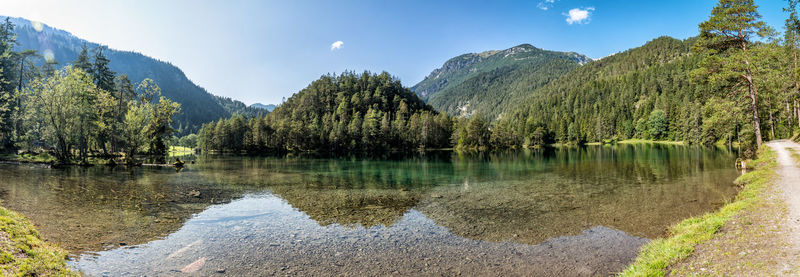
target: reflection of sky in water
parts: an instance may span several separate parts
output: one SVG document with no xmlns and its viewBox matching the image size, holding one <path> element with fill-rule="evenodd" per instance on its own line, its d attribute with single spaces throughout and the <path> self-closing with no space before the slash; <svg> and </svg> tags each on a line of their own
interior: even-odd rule
<svg viewBox="0 0 800 277">
<path fill-rule="evenodd" d="M 91 275 L 130 276 L 149 275 L 174 275 L 183 270 L 197 270 L 199 274 L 266 275 L 274 274 L 329 275 L 347 274 L 358 275 L 379 275 L 390 274 L 415 275 L 421 273 L 453 273 L 459 271 L 471 274 L 513 275 L 570 272 L 582 275 L 605 274 L 618 270 L 635 256 L 636 250 L 647 240 L 627 235 L 621 231 L 600 227 L 596 227 L 577 236 L 555 238 L 534 246 L 509 242 L 495 243 L 471 240 L 456 236 L 415 210 L 411 210 L 392 226 L 375 226 L 370 228 L 337 225 L 321 226 L 280 198 L 268 194 L 246 197 L 228 204 L 212 206 L 191 219 L 178 231 L 164 238 L 141 245 L 84 255 L 70 265 Z"/>
<path fill-rule="evenodd" d="M 215 156 L 185 157 L 190 162 L 181 173 L 170 168 L 78 167 L 50 169 L 39 166 L 0 164 L 0 195 L 4 206 L 30 217 L 46 241 L 57 243 L 77 256 L 89 252 L 107 250 L 70 263 L 93 274 L 122 275 L 125 271 L 137 276 L 154 271 L 169 276 L 193 263 L 203 276 L 224 270 L 226 274 L 287 275 L 294 273 L 306 275 L 391 275 L 395 269 L 400 275 L 453 275 L 459 273 L 485 272 L 490 275 L 540 275 L 557 271 L 569 275 L 602 274 L 620 269 L 634 256 L 641 237 L 652 238 L 663 235 L 667 227 L 687 217 L 715 209 L 736 192 L 731 182 L 736 176 L 731 152 L 716 149 L 670 146 L 620 145 L 505 153 L 463 154 L 449 152 L 397 160 L 321 159 Z"/>
</svg>

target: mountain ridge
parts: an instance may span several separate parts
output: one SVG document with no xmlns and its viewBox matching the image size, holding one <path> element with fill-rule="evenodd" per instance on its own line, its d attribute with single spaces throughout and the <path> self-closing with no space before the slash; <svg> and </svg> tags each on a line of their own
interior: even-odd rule
<svg viewBox="0 0 800 277">
<path fill-rule="evenodd" d="M 153 79 L 161 88 L 164 96 L 182 105 L 182 112 L 175 117 L 175 124 L 178 130 L 183 134 L 196 132 L 203 123 L 229 117 L 234 113 L 252 114 L 253 110 L 247 110 L 245 104 L 239 101 L 214 95 L 188 78 L 180 68 L 167 61 L 160 60 L 135 51 L 118 50 L 80 38 L 65 30 L 60 29 L 38 22 L 18 17 L 8 17 L 15 26 L 14 30 L 17 36 L 17 44 L 14 49 L 21 50 L 34 49 L 45 58 L 56 60 L 58 68 L 71 64 L 75 59 L 84 44 L 91 49 L 103 47 L 105 56 L 110 60 L 109 67 L 118 74 L 128 74 L 134 86 L 145 78 Z"/>
<path fill-rule="evenodd" d="M 446 112 L 452 115 L 468 117 L 480 113 L 488 118 L 498 117 L 501 113 L 496 106 L 507 106 L 525 92 L 529 92 L 590 61 L 587 56 L 573 52 L 562 52 L 545 50 L 526 43 L 503 50 L 491 50 L 478 53 L 463 54 L 450 59 L 439 68 L 435 69 L 422 81 L 410 89 L 439 111 Z"/>
</svg>

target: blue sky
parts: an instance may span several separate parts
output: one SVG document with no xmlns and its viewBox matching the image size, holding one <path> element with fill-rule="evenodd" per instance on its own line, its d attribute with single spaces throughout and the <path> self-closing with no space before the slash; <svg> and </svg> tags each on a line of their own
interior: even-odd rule
<svg viewBox="0 0 800 277">
<path fill-rule="evenodd" d="M 248 103 L 276 103 L 298 91 L 323 74 L 354 70 L 386 71 L 401 79 L 405 86 L 413 86 L 449 58 L 465 53 L 507 48 L 524 43 L 551 50 L 579 52 L 593 58 L 599 58 L 637 46 L 659 36 L 666 35 L 683 39 L 697 34 L 697 24 L 707 19 L 716 0 L 624 1 L 541 0 L 523 1 L 381 1 L 311 1 L 297 0 L 275 1 L 249 1 L 147 0 L 127 1 L 3 0 L 0 10 L 1 15 L 24 17 L 66 30 L 82 38 L 117 49 L 137 51 L 161 60 L 169 61 L 184 70 L 188 77 L 214 94 L 226 96 Z M 785 0 L 755 0 L 766 22 L 781 31 L 786 14 L 782 12 Z M 338 48 L 331 45 L 341 41 Z"/>
</svg>

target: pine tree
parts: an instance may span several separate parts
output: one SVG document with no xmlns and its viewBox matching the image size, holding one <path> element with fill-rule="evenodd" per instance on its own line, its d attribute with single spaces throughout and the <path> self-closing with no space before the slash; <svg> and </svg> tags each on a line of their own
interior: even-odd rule
<svg viewBox="0 0 800 277">
<path fill-rule="evenodd" d="M 721 88 L 727 88 L 731 91 L 737 91 L 743 87 L 746 89 L 752 115 L 754 132 L 757 147 L 762 146 L 762 138 L 758 104 L 759 96 L 751 65 L 753 41 L 756 38 L 770 37 L 774 31 L 762 21 L 753 0 L 721 0 L 712 10 L 710 18 L 699 25 L 701 34 L 698 41 L 694 47 L 695 51 L 706 55 L 699 69 L 695 70 L 695 75 L 699 76 Z"/>
<path fill-rule="evenodd" d="M 792 81 L 792 89 L 794 94 L 791 98 L 791 107 L 786 106 L 789 110 L 790 116 L 789 122 L 791 126 L 792 117 L 796 119 L 796 123 L 800 128 L 800 106 L 798 106 L 798 97 L 800 97 L 800 70 L 798 62 L 798 53 L 800 50 L 800 18 L 798 18 L 798 12 L 797 7 L 800 1 L 796 0 L 788 0 L 788 6 L 783 10 L 789 12 L 789 16 L 786 20 L 785 25 L 786 32 L 785 30 L 784 44 L 788 51 L 791 58 L 792 64 L 790 74 Z"/>
<path fill-rule="evenodd" d="M 95 51 L 95 57 L 91 72 L 95 83 L 98 88 L 108 91 L 113 91 L 114 87 L 114 83 L 115 73 L 110 69 L 108 65 L 110 61 L 103 55 L 103 47 L 98 47 Z"/>
<path fill-rule="evenodd" d="M 0 150 L 8 150 L 13 148 L 13 132 L 14 124 L 12 116 L 15 109 L 14 101 L 15 79 L 13 75 L 15 71 L 15 62 L 13 48 L 16 43 L 16 37 L 13 30 L 14 26 L 7 16 L 5 22 L 0 25 Z"/>
<path fill-rule="evenodd" d="M 73 63 L 74 67 L 83 70 L 85 73 L 90 74 L 93 72 L 93 67 L 88 55 L 88 48 L 86 44 L 83 44 L 82 47 L 81 51 L 76 59 Z"/>
</svg>

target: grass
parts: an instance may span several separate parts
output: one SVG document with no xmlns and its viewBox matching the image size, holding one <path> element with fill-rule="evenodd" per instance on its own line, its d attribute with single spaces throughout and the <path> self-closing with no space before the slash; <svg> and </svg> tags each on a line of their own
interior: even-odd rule
<svg viewBox="0 0 800 277">
<path fill-rule="evenodd" d="M 759 159 L 754 162 L 756 169 L 739 177 L 735 182 L 744 188 L 737 196 L 735 201 L 727 204 L 717 211 L 700 216 L 687 219 L 670 228 L 671 237 L 653 240 L 642 248 L 638 257 L 620 276 L 664 276 L 670 266 L 677 263 L 691 255 L 697 245 L 712 239 L 719 229 L 733 216 L 763 199 L 762 195 L 765 190 L 772 182 L 775 172 L 776 163 L 775 152 L 764 146 L 759 153 Z"/>
<path fill-rule="evenodd" d="M 787 149 L 790 153 L 792 158 L 794 159 L 796 163 L 800 163 L 800 153 L 799 153 L 792 148 L 787 148 Z"/>
<path fill-rule="evenodd" d="M 617 144 L 655 144 L 678 145 L 686 145 L 686 143 L 682 141 L 669 141 L 657 140 L 635 139 L 628 139 L 619 141 L 609 140 L 605 140 L 598 142 L 589 142 L 584 145 L 592 145 Z"/>
<path fill-rule="evenodd" d="M 193 152 L 194 149 L 192 148 L 180 146 L 170 146 L 169 151 L 169 152 L 173 153 L 174 152 Z"/>
<path fill-rule="evenodd" d="M 57 162 L 57 158 L 45 152 L 40 154 L 34 154 L 26 153 L 21 155 L 17 154 L 4 154 L 0 155 L 0 160 L 29 163 L 53 163 Z"/>
<path fill-rule="evenodd" d="M 616 143 L 623 144 L 659 144 L 678 145 L 685 145 L 686 143 L 682 141 L 667 141 L 655 140 L 633 139 L 629 139 L 625 140 L 619 141 Z"/>
<path fill-rule="evenodd" d="M 65 250 L 41 240 L 40 236 L 33 225 L 21 215 L 0 206 L 0 275 L 5 276 L 80 276 L 80 274 L 67 268 L 66 259 L 68 254 Z"/>
</svg>

